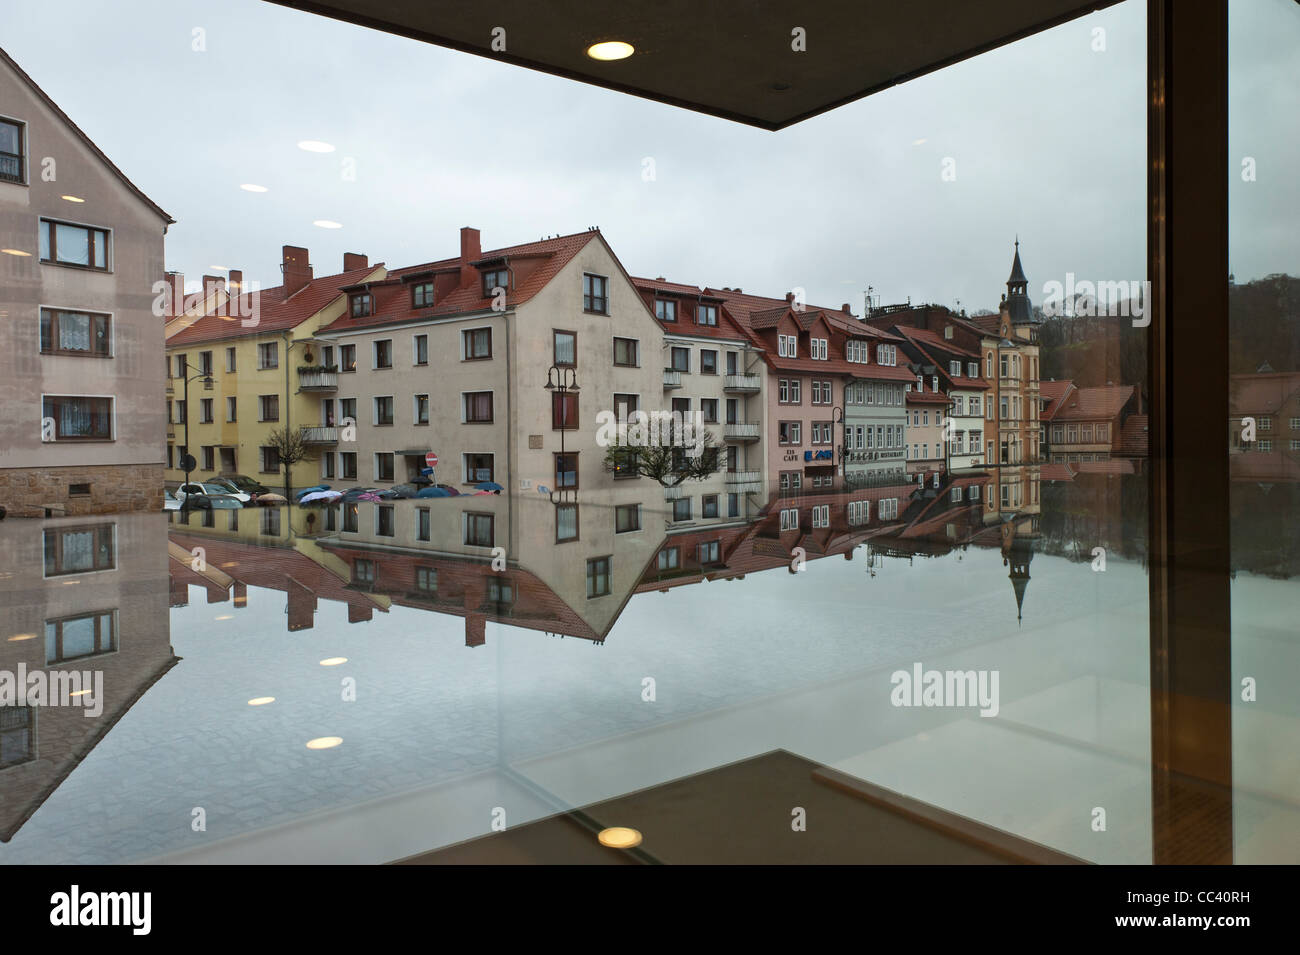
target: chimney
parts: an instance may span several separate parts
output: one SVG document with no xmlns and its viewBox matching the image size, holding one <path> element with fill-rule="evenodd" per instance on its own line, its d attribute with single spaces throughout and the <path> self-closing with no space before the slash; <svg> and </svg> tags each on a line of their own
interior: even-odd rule
<svg viewBox="0 0 1300 955">
<path fill-rule="evenodd" d="M 460 231 L 460 273 L 459 282 L 461 286 L 470 285 L 477 281 L 477 271 L 469 263 L 482 257 L 480 230 L 470 227 L 463 227 Z"/>
<path fill-rule="evenodd" d="M 843 303 L 841 308 L 843 313 L 847 314 L 851 314 L 850 303 Z"/>
<path fill-rule="evenodd" d="M 793 303 L 795 298 L 795 293 L 792 291 L 786 293 L 785 297 L 785 301 L 789 304 Z"/>
<path fill-rule="evenodd" d="M 465 646 L 470 647 L 482 646 L 486 644 L 485 632 L 486 617 L 482 614 L 468 614 L 465 619 Z"/>
<path fill-rule="evenodd" d="M 167 272 L 164 277 L 168 287 L 169 303 L 168 301 L 166 311 L 167 316 L 181 315 L 184 311 L 185 285 L 184 274 L 179 272 Z"/>
<path fill-rule="evenodd" d="M 214 292 L 225 287 L 225 281 L 223 277 L 212 275 L 204 275 L 203 280 L 202 289 L 204 302 L 215 293 Z"/>
<path fill-rule="evenodd" d="M 347 272 L 355 270 L 364 269 L 368 267 L 368 255 L 357 253 L 344 253 L 343 266 L 343 271 Z"/>
<path fill-rule="evenodd" d="M 242 270 L 236 270 L 232 269 L 229 272 L 227 287 L 231 296 L 237 296 L 242 294 L 243 285 L 242 274 Z"/>
<path fill-rule="evenodd" d="M 312 281 L 313 271 L 309 261 L 309 251 L 305 248 L 286 245 L 282 247 L 282 280 L 286 298 L 305 287 Z"/>
</svg>

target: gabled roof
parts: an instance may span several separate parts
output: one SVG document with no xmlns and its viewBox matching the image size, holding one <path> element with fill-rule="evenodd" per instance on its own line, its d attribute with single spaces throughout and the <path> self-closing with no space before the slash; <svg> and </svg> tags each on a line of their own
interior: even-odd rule
<svg viewBox="0 0 1300 955">
<path fill-rule="evenodd" d="M 177 221 L 151 199 L 125 175 L 49 96 L 4 50 L 0 47 L 0 61 L 7 65 L 45 104 L 86 146 L 95 157 L 127 186 L 130 191 L 161 218 L 167 226 Z"/>
<path fill-rule="evenodd" d="M 1231 376 L 1229 405 L 1232 414 L 1273 413 L 1280 411 L 1285 403 L 1300 392 L 1300 372 L 1268 372 L 1249 374 L 1236 374 Z"/>
<path fill-rule="evenodd" d="M 1134 395 L 1134 385 L 1109 385 L 1076 389 L 1065 396 L 1061 402 L 1059 409 L 1054 412 L 1052 421 L 1112 419 L 1118 416 L 1123 408 Z"/>
<path fill-rule="evenodd" d="M 237 311 L 241 316 L 252 312 L 254 297 L 257 296 L 258 324 L 246 327 L 237 315 L 207 315 L 167 339 L 167 347 L 204 343 L 232 338 L 257 336 L 293 328 L 307 320 L 344 294 L 340 289 L 354 284 L 383 269 L 383 263 L 314 279 L 301 289 L 286 298 L 284 286 L 243 293 L 238 300 L 238 306 L 222 311 Z"/>
<path fill-rule="evenodd" d="M 1123 423 L 1116 443 L 1113 447 L 1114 452 L 1121 455 L 1140 456 L 1148 456 L 1150 448 L 1149 416 L 1145 414 L 1132 414 Z"/>
<path fill-rule="evenodd" d="M 700 325 L 693 321 L 690 316 L 680 314 L 679 310 L 676 321 L 663 321 L 656 318 L 666 335 L 696 336 L 723 339 L 732 341 L 740 340 L 761 348 L 761 342 L 745 327 L 738 322 L 721 298 L 706 294 L 703 289 L 685 284 L 669 282 L 661 278 L 651 279 L 633 277 L 632 282 L 645 299 L 653 299 L 662 297 L 690 299 L 702 304 L 718 306 L 718 325 Z"/>
<path fill-rule="evenodd" d="M 1050 403 L 1040 412 L 1040 421 L 1051 421 L 1060 409 L 1063 398 L 1074 389 L 1073 381 L 1069 379 L 1040 381 L 1039 388 L 1040 400 L 1046 400 Z"/>
<path fill-rule="evenodd" d="M 484 294 L 483 284 L 476 275 L 473 281 L 463 284 L 437 299 L 431 308 L 413 308 L 405 288 L 397 284 L 383 287 L 381 294 L 377 294 L 371 315 L 356 318 L 346 314 L 322 329 L 321 332 L 345 332 L 423 318 L 433 318 L 488 311 L 493 307 L 493 297 Z M 485 251 L 474 262 L 487 264 L 497 260 L 534 259 L 538 263 L 520 283 L 508 292 L 505 303 L 508 308 L 517 307 L 533 298 L 594 238 L 600 235 L 599 230 L 585 230 L 579 233 Z M 388 273 L 390 280 L 432 271 L 449 271 L 460 264 L 458 259 L 452 258 L 394 270 Z"/>
<path fill-rule="evenodd" d="M 982 379 L 965 375 L 953 375 L 949 370 L 946 362 L 936 358 L 933 353 L 942 347 L 946 352 L 959 356 L 963 369 L 967 361 L 974 360 L 978 361 L 978 353 L 961 348 L 933 332 L 923 329 L 917 329 L 906 326 L 896 326 L 893 330 L 910 343 L 936 370 L 941 377 L 948 382 L 950 389 L 965 390 L 988 390 L 991 386 Z"/>
</svg>

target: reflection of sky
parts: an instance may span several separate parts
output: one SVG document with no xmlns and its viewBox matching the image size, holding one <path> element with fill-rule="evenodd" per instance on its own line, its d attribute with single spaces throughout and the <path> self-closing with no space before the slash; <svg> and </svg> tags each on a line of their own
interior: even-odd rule
<svg viewBox="0 0 1300 955">
<path fill-rule="evenodd" d="M 1016 631 L 1014 595 L 998 550 L 971 549 L 958 558 L 886 560 L 875 579 L 868 578 L 863 550 L 852 563 L 838 557 L 814 561 L 797 577 L 781 569 L 634 597 L 603 646 L 490 623 L 486 647 L 464 647 L 462 619 L 400 607 L 365 624 L 348 625 L 344 605 L 320 600 L 314 630 L 287 633 L 283 593 L 250 587 L 248 608 L 205 603 L 201 590 L 191 588 L 192 604 L 172 611 L 172 643 L 182 660 L 117 725 L 0 853 L 0 861 L 113 861 L 192 847 L 328 807 L 342 807 L 495 766 L 500 752 L 512 763 L 842 678 L 856 672 L 932 661 L 957 648 L 989 644 L 964 665 L 1015 670 L 999 638 L 1015 633 L 1097 630 L 1089 620 L 1103 604 L 1145 607 L 1146 577 L 1138 566 L 1112 560 L 1105 575 L 1054 557 L 1033 559 L 1023 631 Z M 1146 635 L 1137 631 L 1128 638 L 1112 634 L 1099 655 L 1082 642 L 1044 673 L 1024 675 L 1002 685 L 1003 701 L 1026 695 L 1073 672 L 1103 673 L 1145 685 Z M 807 740 L 825 739 L 819 759 L 841 758 L 880 741 L 849 728 L 831 740 L 811 718 Z M 786 745 L 786 740 L 739 732 L 734 743 L 746 750 Z M 342 747 L 313 753 L 303 744 L 318 736 L 342 736 Z M 200 805 L 207 811 L 207 833 L 190 831 L 191 810 Z M 357 702 L 342 702 L 341 680 L 356 679 Z M 643 677 L 656 679 L 656 702 L 641 701 Z M 344 667 L 320 667 L 321 658 L 347 656 Z M 276 696 L 271 706 L 248 707 L 248 698 Z"/>
</svg>

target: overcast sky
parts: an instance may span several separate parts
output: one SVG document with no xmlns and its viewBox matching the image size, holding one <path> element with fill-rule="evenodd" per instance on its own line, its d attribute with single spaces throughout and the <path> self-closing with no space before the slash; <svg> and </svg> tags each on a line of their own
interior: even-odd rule
<svg viewBox="0 0 1300 955">
<path fill-rule="evenodd" d="M 776 295 L 801 286 L 813 304 L 860 306 L 868 285 L 886 301 L 931 301 L 974 309 L 995 307 L 1008 273 L 1016 234 L 1035 303 L 1047 281 L 1140 279 L 1145 274 L 1145 3 L 1128 1 L 775 134 L 252 0 L 50 0 L 0 7 L 0 43 L 133 180 L 178 220 L 167 235 L 166 264 L 193 280 L 216 265 L 244 269 L 246 279 L 279 285 L 280 245 L 306 245 L 318 275 L 340 271 L 344 251 L 357 251 L 395 267 L 456 255 L 460 225 L 481 228 L 485 249 L 598 226 L 630 273 Z M 1290 0 L 1237 0 L 1233 6 L 1232 265 L 1239 281 L 1281 270 L 1300 275 L 1300 122 L 1300 6 Z M 1257 182 L 1243 184 L 1236 168 L 1246 155 L 1256 158 Z M 302 139 L 333 143 L 336 152 L 316 155 L 297 148 Z M 942 180 L 943 159 L 954 159 L 956 181 Z M 642 179 L 643 158 L 654 158 L 656 179 Z M 204 30 L 205 52 L 193 50 L 195 27 Z M 1097 27 L 1105 29 L 1105 51 L 1093 50 Z M 315 227 L 319 218 L 343 223 L 337 231 Z M 266 186 L 263 195 L 240 190 L 242 182 Z"/>
</svg>

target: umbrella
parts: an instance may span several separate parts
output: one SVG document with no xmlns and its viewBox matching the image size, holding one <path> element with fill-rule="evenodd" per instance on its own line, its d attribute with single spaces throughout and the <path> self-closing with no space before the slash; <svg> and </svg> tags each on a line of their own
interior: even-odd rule
<svg viewBox="0 0 1300 955">
<path fill-rule="evenodd" d="M 418 485 L 432 485 L 433 481 L 426 475 L 418 474 L 410 479 L 410 483 Z"/>
<path fill-rule="evenodd" d="M 279 494 L 269 492 L 256 496 L 256 503 L 260 506 L 287 504 L 287 499 L 283 496 Z"/>
<path fill-rule="evenodd" d="M 413 498 L 417 493 L 419 488 L 414 482 L 409 482 L 403 484 L 395 485 L 391 490 L 396 497 L 403 498 Z"/>
<path fill-rule="evenodd" d="M 320 501 L 333 501 L 342 496 L 340 492 L 329 490 L 323 490 L 310 492 L 302 496 L 299 500 L 300 503 L 305 504 Z"/>
<path fill-rule="evenodd" d="M 478 490 L 474 492 L 472 496 L 492 495 L 494 492 L 490 490 Z"/>
<path fill-rule="evenodd" d="M 446 490 L 447 489 L 437 486 L 423 488 L 415 494 L 417 498 L 440 498 L 453 496 Z"/>
<path fill-rule="evenodd" d="M 367 491 L 358 495 L 355 499 L 357 501 L 378 502 L 384 500 L 377 492 Z"/>
<path fill-rule="evenodd" d="M 477 483 L 476 487 L 480 490 L 483 490 L 493 492 L 499 492 L 505 489 L 500 484 L 489 481 Z"/>
<path fill-rule="evenodd" d="M 321 484 L 302 489 L 294 495 L 296 500 L 301 500 L 307 495 L 317 492 L 330 490 L 328 485 Z"/>
</svg>

